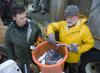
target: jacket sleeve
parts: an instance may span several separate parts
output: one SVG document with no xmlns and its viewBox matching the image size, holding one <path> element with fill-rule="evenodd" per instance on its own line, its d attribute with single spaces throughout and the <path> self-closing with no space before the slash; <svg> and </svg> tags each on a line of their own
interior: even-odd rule
<svg viewBox="0 0 100 73">
<path fill-rule="evenodd" d="M 59 32 L 58 31 L 60 30 L 61 22 L 55 22 L 50 24 L 49 24 L 47 28 L 47 36 L 50 34 L 55 34 L 55 31 Z"/>
<path fill-rule="evenodd" d="M 41 30 L 37 24 L 36 25 L 37 30 L 36 35 L 36 39 L 37 37 L 36 42 L 38 41 L 39 42 L 43 42 L 42 34 Z"/>
<path fill-rule="evenodd" d="M 42 34 L 41 30 L 37 25 L 37 37 L 41 37 L 42 39 Z"/>
<path fill-rule="evenodd" d="M 83 38 L 82 43 L 82 44 L 78 46 L 78 51 L 79 53 L 83 53 L 89 51 L 94 45 L 94 40 L 91 33 L 89 29 L 86 25 L 83 25 L 83 26 L 80 32 L 82 35 L 82 40 Z"/>
<path fill-rule="evenodd" d="M 6 51 L 7 53 L 9 58 L 15 60 L 15 58 L 14 47 L 12 46 L 14 46 L 11 40 L 9 29 L 6 31 L 5 38 L 5 44 L 7 48 L 6 47 Z"/>
</svg>

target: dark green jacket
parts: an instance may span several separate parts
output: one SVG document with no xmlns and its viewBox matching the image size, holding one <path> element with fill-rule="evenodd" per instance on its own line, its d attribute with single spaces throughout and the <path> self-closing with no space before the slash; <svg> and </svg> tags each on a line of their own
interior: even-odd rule
<svg viewBox="0 0 100 73">
<path fill-rule="evenodd" d="M 8 29 L 6 33 L 5 40 L 7 48 L 7 51 L 9 58 L 13 59 L 19 62 L 20 63 L 24 64 L 28 64 L 32 62 L 32 58 L 31 54 L 30 45 L 33 45 L 36 41 L 36 39 L 39 35 L 41 38 L 42 34 L 40 29 L 37 25 L 37 24 L 31 21 L 28 21 L 28 25 L 29 24 L 27 31 L 22 31 L 16 29 L 16 27 L 14 23 L 12 23 L 10 24 Z M 27 38 L 27 32 L 28 31 L 32 31 L 28 33 L 28 36 L 30 34 L 28 41 Z"/>
</svg>

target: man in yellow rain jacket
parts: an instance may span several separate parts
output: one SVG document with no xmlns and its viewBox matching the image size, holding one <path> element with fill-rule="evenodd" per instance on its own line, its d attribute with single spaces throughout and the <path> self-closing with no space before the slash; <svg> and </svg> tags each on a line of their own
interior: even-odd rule
<svg viewBox="0 0 100 73">
<path fill-rule="evenodd" d="M 56 42 L 55 37 L 55 32 L 59 32 L 59 41 L 62 43 L 67 44 L 69 51 L 68 57 L 66 61 L 67 67 L 69 69 L 69 73 L 78 73 L 78 63 L 80 60 L 80 58 L 81 54 L 91 49 L 94 45 L 94 41 L 90 31 L 85 22 L 87 21 L 87 18 L 84 16 L 80 16 L 79 12 L 79 8 L 75 5 L 69 5 L 65 10 L 65 19 L 67 20 L 63 21 L 55 22 L 48 25 L 47 30 L 47 35 L 49 40 L 47 41 L 51 43 L 52 41 L 52 43 Z"/>
</svg>

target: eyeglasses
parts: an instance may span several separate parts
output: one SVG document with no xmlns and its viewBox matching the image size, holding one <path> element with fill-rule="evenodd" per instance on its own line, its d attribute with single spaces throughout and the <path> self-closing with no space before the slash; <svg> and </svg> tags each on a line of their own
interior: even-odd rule
<svg viewBox="0 0 100 73">
<path fill-rule="evenodd" d="M 78 16 L 69 16 L 65 18 L 67 19 L 65 20 L 70 21 L 76 21 L 78 18 Z"/>
<path fill-rule="evenodd" d="M 68 16 L 65 18 L 70 19 L 75 19 L 79 17 L 77 16 Z"/>
</svg>

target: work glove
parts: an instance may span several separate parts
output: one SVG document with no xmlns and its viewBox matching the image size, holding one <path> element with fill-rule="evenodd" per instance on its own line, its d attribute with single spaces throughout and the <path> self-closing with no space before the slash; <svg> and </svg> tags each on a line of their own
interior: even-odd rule
<svg viewBox="0 0 100 73">
<path fill-rule="evenodd" d="M 78 46 L 76 44 L 72 43 L 73 44 L 67 45 L 67 47 L 70 52 L 74 52 L 77 53 L 78 51 Z"/>
<path fill-rule="evenodd" d="M 56 42 L 55 35 L 54 34 L 51 34 L 48 36 L 48 40 L 47 38 L 48 43 L 53 44 L 53 45 L 57 43 Z"/>
</svg>

